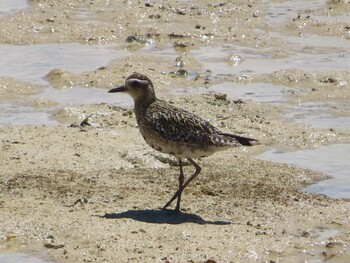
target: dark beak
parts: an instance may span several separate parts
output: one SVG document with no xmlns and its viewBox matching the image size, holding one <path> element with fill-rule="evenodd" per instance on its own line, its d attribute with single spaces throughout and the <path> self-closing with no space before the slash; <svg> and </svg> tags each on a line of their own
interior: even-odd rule
<svg viewBox="0 0 350 263">
<path fill-rule="evenodd" d="M 108 93 L 110 93 L 123 92 L 127 90 L 124 86 L 119 86 L 121 87 L 114 88 L 108 91 Z"/>
</svg>

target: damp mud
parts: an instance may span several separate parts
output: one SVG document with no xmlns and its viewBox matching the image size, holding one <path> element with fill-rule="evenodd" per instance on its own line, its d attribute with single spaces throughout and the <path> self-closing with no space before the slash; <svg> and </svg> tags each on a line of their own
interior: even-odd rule
<svg viewBox="0 0 350 263">
<path fill-rule="evenodd" d="M 349 180 L 347 158 L 350 141 L 350 75 L 349 66 L 350 56 L 349 1 L 240 1 L 230 2 L 196 1 L 93 1 L 19 0 L 5 1 L 0 12 L 0 171 L 0 261 L 15 262 L 135 262 L 350 262 L 350 223 Z M 108 89 L 120 85 L 128 75 L 135 71 L 144 73 L 152 79 L 158 96 L 172 104 L 190 111 L 208 120 L 223 131 L 258 139 L 263 143 L 259 146 L 234 148 L 197 161 L 202 167 L 201 175 L 184 190 L 181 213 L 160 209 L 176 191 L 178 168 L 175 158 L 155 151 L 144 142 L 136 124 L 132 99 L 124 94 L 108 94 Z M 185 175 L 190 175 L 193 167 L 185 162 Z"/>
</svg>

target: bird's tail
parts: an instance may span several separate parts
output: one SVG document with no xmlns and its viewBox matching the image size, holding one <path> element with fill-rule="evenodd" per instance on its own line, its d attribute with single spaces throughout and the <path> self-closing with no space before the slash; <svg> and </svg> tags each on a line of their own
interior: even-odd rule
<svg viewBox="0 0 350 263">
<path fill-rule="evenodd" d="M 241 145 L 246 146 L 251 146 L 258 145 L 261 143 L 258 140 L 250 138 L 240 136 L 227 133 L 221 133 L 221 135 L 227 136 L 233 138 L 238 141 Z"/>
</svg>

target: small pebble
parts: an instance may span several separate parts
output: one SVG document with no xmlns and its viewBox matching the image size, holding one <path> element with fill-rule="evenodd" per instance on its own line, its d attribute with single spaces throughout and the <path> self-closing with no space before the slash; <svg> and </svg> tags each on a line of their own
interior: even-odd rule
<svg viewBox="0 0 350 263">
<path fill-rule="evenodd" d="M 227 94 L 223 93 L 218 93 L 216 94 L 215 95 L 215 99 L 220 100 L 227 100 Z"/>
</svg>

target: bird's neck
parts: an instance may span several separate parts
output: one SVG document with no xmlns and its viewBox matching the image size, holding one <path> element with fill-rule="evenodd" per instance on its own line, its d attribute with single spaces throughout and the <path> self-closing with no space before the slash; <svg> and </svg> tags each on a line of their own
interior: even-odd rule
<svg viewBox="0 0 350 263">
<path fill-rule="evenodd" d="M 156 101 L 156 99 L 155 97 L 149 98 L 143 98 L 139 100 L 135 100 L 134 102 L 135 114 L 138 122 L 145 116 L 148 108 L 152 103 Z"/>
</svg>

